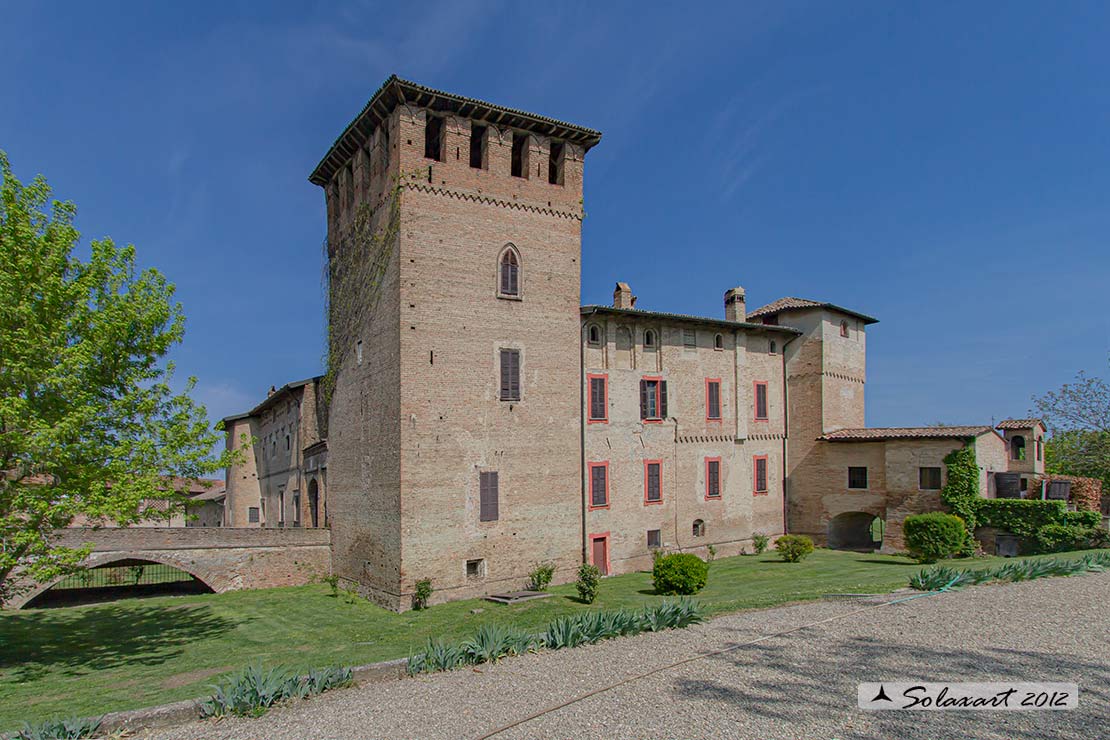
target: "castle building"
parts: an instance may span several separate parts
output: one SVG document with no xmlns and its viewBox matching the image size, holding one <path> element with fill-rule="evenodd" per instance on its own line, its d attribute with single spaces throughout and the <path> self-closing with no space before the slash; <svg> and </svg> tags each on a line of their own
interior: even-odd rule
<svg viewBox="0 0 1110 740">
<path fill-rule="evenodd" d="M 751 546 L 753 535 L 800 532 L 839 546 L 873 546 L 876 520 L 887 520 L 883 546 L 900 547 L 900 521 L 908 513 L 938 506 L 944 454 L 973 444 L 981 456 L 983 495 L 995 495 L 994 475 L 1012 470 L 1009 451 L 1021 437 L 1040 451 L 1043 426 L 975 427 L 867 430 L 864 425 L 867 329 L 876 319 L 830 303 L 787 297 L 749 313 L 743 287 L 727 289 L 719 319 L 640 309 L 629 285 L 617 282 L 612 306 L 580 305 L 584 160 L 602 136 L 592 129 L 432 89 L 391 76 L 345 129 L 309 176 L 326 197 L 329 321 L 329 374 L 281 388 L 249 413 L 225 420 L 231 448 L 254 438 L 246 462 L 228 469 L 226 518 L 231 526 L 330 526 L 333 570 L 346 584 L 390 609 L 407 609 L 418 581 L 431 580 L 436 602 L 519 588 L 537 563 L 553 563 L 557 582 L 571 580 L 582 561 L 611 574 L 649 568 L 656 549 L 732 556 Z"/>
</svg>

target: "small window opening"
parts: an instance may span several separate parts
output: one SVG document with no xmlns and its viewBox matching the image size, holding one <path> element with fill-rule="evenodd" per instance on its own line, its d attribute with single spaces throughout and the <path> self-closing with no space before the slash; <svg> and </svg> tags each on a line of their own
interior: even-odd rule
<svg viewBox="0 0 1110 740">
<path fill-rule="evenodd" d="M 527 163 L 528 150 L 527 145 L 528 134 L 521 132 L 513 132 L 512 139 L 511 168 L 511 176 L 526 178 L 528 170 Z"/>
<path fill-rule="evenodd" d="M 847 321 L 840 321 L 840 336 L 845 338 L 849 337 L 849 326 Z"/>
<path fill-rule="evenodd" d="M 654 348 L 656 345 L 656 338 L 654 330 L 646 330 L 644 336 L 644 346 L 648 348 Z"/>
<path fill-rule="evenodd" d="M 1011 441 L 1011 459 L 1015 461 L 1021 461 L 1026 459 L 1026 447 L 1025 438 L 1020 435 L 1015 435 Z"/>
<path fill-rule="evenodd" d="M 592 346 L 597 346 L 601 344 L 600 327 L 596 325 L 590 325 L 588 328 L 588 343 Z"/>
<path fill-rule="evenodd" d="M 696 348 L 696 330 L 683 330 L 683 340 L 684 348 L 689 349 Z"/>
<path fill-rule="evenodd" d="M 431 159 L 437 161 L 442 161 L 443 127 L 443 123 L 444 119 L 438 117 L 428 116 L 425 129 L 425 158 Z"/>
<path fill-rule="evenodd" d="M 772 339 L 769 343 L 769 354 L 775 355 L 777 351 L 777 343 Z"/>
<path fill-rule="evenodd" d="M 487 126 L 472 124 L 471 131 L 469 153 L 469 164 L 471 168 L 480 169 L 484 169 L 485 165 L 486 137 Z"/>
<path fill-rule="evenodd" d="M 564 143 L 553 141 L 550 146 L 548 178 L 550 184 L 563 185 Z"/>
<path fill-rule="evenodd" d="M 868 471 L 867 467 L 862 467 L 850 466 L 848 469 L 848 489 L 868 489 Z"/>
<path fill-rule="evenodd" d="M 363 356 L 363 344 L 361 339 L 356 342 L 356 363 L 360 365 L 362 364 Z"/>
<path fill-rule="evenodd" d="M 484 560 L 482 559 L 466 560 L 466 574 L 467 578 L 478 578 L 482 577 L 484 568 Z"/>
<path fill-rule="evenodd" d="M 694 537 L 704 537 L 705 533 L 705 524 L 703 520 L 699 519 L 694 520 L 692 527 L 692 533 Z"/>
<path fill-rule="evenodd" d="M 519 266 L 519 262 L 513 249 L 510 246 L 502 255 L 500 266 L 500 278 L 499 282 L 500 294 L 504 296 L 520 297 Z"/>
<path fill-rule="evenodd" d="M 723 336 L 720 334 L 716 334 L 714 338 L 714 350 L 723 350 L 724 346 L 723 340 Z"/>
<path fill-rule="evenodd" d="M 650 549 L 658 549 L 662 547 L 661 536 L 661 530 L 656 529 L 646 531 L 647 539 L 647 547 Z"/>
</svg>

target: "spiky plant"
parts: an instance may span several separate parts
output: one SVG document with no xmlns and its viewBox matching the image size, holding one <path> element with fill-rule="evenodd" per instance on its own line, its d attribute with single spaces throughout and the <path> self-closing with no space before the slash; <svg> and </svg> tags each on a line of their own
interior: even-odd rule
<svg viewBox="0 0 1110 740">
<path fill-rule="evenodd" d="M 78 740 L 94 737 L 101 726 L 101 718 L 75 718 L 55 718 L 35 724 L 24 723 L 21 729 L 13 736 L 11 740 Z"/>
</svg>

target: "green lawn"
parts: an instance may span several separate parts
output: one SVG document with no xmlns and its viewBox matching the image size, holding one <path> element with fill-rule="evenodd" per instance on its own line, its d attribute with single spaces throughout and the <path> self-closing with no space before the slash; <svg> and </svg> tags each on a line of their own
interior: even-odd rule
<svg viewBox="0 0 1110 740">
<path fill-rule="evenodd" d="M 53 716 L 87 716 L 200 696 L 217 675 L 256 662 L 301 668 L 326 665 L 356 665 L 407 656 L 429 636 L 457 639 L 467 635 L 483 622 L 511 623 L 533 631 L 555 616 L 588 608 L 634 607 L 658 601 L 646 572 L 604 579 L 599 600 L 591 607 L 576 602 L 573 584 L 552 588 L 553 598 L 509 606 L 473 600 L 440 605 L 421 612 L 395 614 L 362 601 L 351 605 L 331 596 L 325 585 L 190 596 L 138 599 L 88 606 L 0 613 L 0 730 Z M 697 596 L 714 614 L 805 600 L 837 593 L 880 593 L 904 586 L 919 566 L 902 557 L 818 550 L 802 564 L 782 564 L 773 553 L 718 560 L 711 566 L 709 585 Z M 999 561 L 995 558 L 952 563 L 958 567 L 990 567 Z"/>
</svg>

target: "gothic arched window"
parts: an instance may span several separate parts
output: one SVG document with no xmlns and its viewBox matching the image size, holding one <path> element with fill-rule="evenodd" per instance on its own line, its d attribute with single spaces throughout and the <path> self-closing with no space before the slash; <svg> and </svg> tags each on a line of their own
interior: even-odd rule
<svg viewBox="0 0 1110 740">
<path fill-rule="evenodd" d="M 502 252 L 499 262 L 499 295 L 509 297 L 520 297 L 520 260 L 515 248 L 511 244 Z"/>
</svg>

